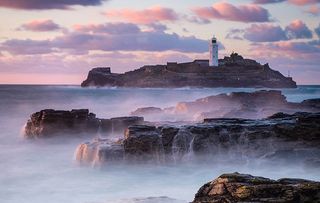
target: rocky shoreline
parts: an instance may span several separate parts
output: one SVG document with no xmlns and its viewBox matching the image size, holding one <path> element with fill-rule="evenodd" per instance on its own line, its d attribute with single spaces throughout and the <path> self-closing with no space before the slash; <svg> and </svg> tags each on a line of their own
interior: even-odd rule
<svg viewBox="0 0 320 203">
<path fill-rule="evenodd" d="M 81 86 L 84 87 L 94 86 L 99 87 L 105 86 L 114 87 L 122 87 L 161 88 L 168 87 L 172 88 L 183 87 L 247 87 L 290 88 L 296 88 L 297 86 L 295 81 L 293 81 L 291 77 L 284 77 L 281 73 L 270 68 L 268 64 L 262 65 L 254 60 L 250 59 L 245 59 L 241 56 L 235 53 L 234 53 L 229 56 L 219 60 L 219 67 L 214 68 L 209 66 L 209 61 L 203 60 L 196 60 L 192 62 L 184 63 L 171 63 L 169 62 L 165 65 L 147 65 L 135 70 L 123 73 L 123 74 L 112 73 L 110 67 L 103 67 L 93 68 L 88 74 L 87 79 L 82 82 Z"/>
<path fill-rule="evenodd" d="M 79 146 L 76 151 L 78 161 L 82 163 L 93 164 L 108 164 L 114 160 L 137 163 L 159 163 L 178 162 L 182 161 L 191 154 L 193 157 L 192 161 L 207 158 L 211 160 L 222 157 L 225 159 L 241 161 L 247 159 L 255 159 L 260 158 L 271 160 L 275 160 L 279 159 L 290 162 L 304 163 L 308 162 L 320 168 L 320 151 L 319 147 L 320 141 L 320 113 L 298 113 L 290 115 L 280 113 L 274 115 L 270 118 L 258 120 L 240 119 L 205 119 L 203 123 L 180 126 L 167 126 L 133 125 L 128 127 L 123 137 L 116 140 L 111 140 L 107 138 L 95 139 L 91 142 L 84 143 Z"/>
<path fill-rule="evenodd" d="M 204 98 L 191 102 L 180 102 L 174 107 L 169 107 L 165 109 L 154 107 L 141 108 L 133 112 L 131 116 L 106 119 L 97 117 L 87 109 L 74 109 L 70 111 L 48 109 L 42 110 L 31 115 L 25 126 L 24 137 L 30 139 L 56 137 L 54 136 L 73 137 L 81 136 L 92 141 L 79 144 L 75 151 L 75 160 L 82 165 L 105 167 L 121 164 L 142 164 L 175 165 L 183 163 L 191 163 L 201 164 L 206 163 L 223 164 L 230 163 L 247 164 L 249 160 L 258 160 L 260 164 L 276 165 L 280 163 L 289 167 L 298 165 L 307 169 L 320 170 L 320 99 L 311 99 L 298 103 L 288 102 L 280 91 L 271 91 L 244 92 L 218 95 Z M 263 202 L 267 203 L 320 202 L 320 183 L 313 181 L 287 178 L 276 180 L 244 174 L 232 173 L 221 175 L 216 179 L 202 186 L 196 194 L 192 203 L 212 203 Z M 173 112 L 186 121 L 172 122 L 159 121 L 151 122 L 145 120 L 144 116 L 168 116 L 168 112 Z M 195 115 L 201 115 L 202 121 L 193 122 L 187 119 L 194 118 Z M 164 202 L 170 198 L 159 198 Z"/>
</svg>

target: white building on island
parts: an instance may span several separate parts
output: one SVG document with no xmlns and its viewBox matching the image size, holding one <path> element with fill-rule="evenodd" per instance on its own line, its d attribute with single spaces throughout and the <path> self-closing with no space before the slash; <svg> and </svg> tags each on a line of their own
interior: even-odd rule
<svg viewBox="0 0 320 203">
<path fill-rule="evenodd" d="M 215 36 L 213 36 L 213 39 L 212 37 L 209 43 L 209 55 L 210 53 L 209 61 L 209 65 L 214 67 L 218 67 L 218 45 L 217 40 Z"/>
</svg>

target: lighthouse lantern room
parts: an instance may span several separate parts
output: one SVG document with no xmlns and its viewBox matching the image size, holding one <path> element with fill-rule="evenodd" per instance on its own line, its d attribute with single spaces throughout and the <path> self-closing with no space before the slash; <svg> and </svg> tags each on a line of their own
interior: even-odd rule
<svg viewBox="0 0 320 203">
<path fill-rule="evenodd" d="M 215 36 L 212 37 L 214 38 L 211 38 L 209 45 L 209 50 L 210 56 L 209 61 L 209 65 L 214 67 L 218 67 L 218 45 L 217 40 Z"/>
</svg>

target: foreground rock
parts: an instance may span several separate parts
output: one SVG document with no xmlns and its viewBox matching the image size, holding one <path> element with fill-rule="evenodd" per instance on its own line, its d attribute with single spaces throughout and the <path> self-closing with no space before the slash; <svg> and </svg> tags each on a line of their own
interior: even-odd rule
<svg viewBox="0 0 320 203">
<path fill-rule="evenodd" d="M 209 67 L 209 60 L 197 60 L 187 63 L 167 63 L 167 65 L 153 65 L 144 66 L 138 69 L 121 74 L 112 73 L 109 67 L 103 68 L 104 67 L 95 68 L 90 71 L 86 80 L 82 82 L 81 87 L 96 86 L 106 86 L 129 87 L 157 87 L 161 88 L 166 87 L 258 87 L 281 88 L 296 88 L 296 83 L 289 77 L 285 77 L 279 72 L 271 69 L 268 64 L 262 65 L 255 61 L 250 59 L 245 59 L 239 55 L 234 53 L 229 56 L 219 60 L 219 68 Z"/>
<path fill-rule="evenodd" d="M 216 179 L 202 186 L 196 194 L 193 203 L 226 203 L 249 202 L 278 203 L 289 203 L 298 202 L 303 203 L 320 202 L 320 182 L 316 182 L 307 180 L 286 178 L 277 180 L 273 180 L 266 178 L 248 175 L 246 174 L 233 173 L 229 174 L 223 174 Z"/>
<path fill-rule="evenodd" d="M 90 113 L 88 109 L 75 109 L 70 111 L 56 110 L 50 109 L 46 109 L 35 113 L 31 115 L 25 126 L 24 130 L 24 134 L 26 138 L 37 138 L 54 136 L 59 135 L 68 135 L 87 134 L 96 135 L 98 132 L 104 134 L 111 134 L 118 133 L 122 134 L 127 127 L 138 124 L 143 124 L 144 120 L 143 117 L 131 116 L 133 117 L 120 117 L 108 119 L 102 119 L 96 118 L 96 114 Z"/>
<path fill-rule="evenodd" d="M 205 118 L 243 118 L 256 119 L 265 118 L 278 112 L 282 112 L 291 114 L 299 111 L 304 112 L 320 112 L 320 99 L 311 99 L 298 103 L 288 102 L 285 97 L 280 91 L 274 90 L 260 90 L 262 91 L 250 92 L 235 92 L 228 94 L 220 94 L 203 98 L 190 102 L 180 102 L 174 107 L 170 107 L 165 109 L 161 109 L 154 107 L 139 108 L 131 113 L 133 115 L 143 116 L 148 119 L 151 119 L 156 117 L 166 119 L 169 117 L 172 119 L 197 120 L 202 120 Z"/>
<path fill-rule="evenodd" d="M 281 159 L 283 163 L 294 164 L 304 164 L 307 162 L 316 166 L 319 161 L 320 153 L 319 145 L 320 143 L 320 113 L 298 113 L 291 115 L 279 113 L 269 118 L 260 120 L 238 119 L 205 119 L 203 123 L 180 126 L 158 126 L 134 125 L 129 127 L 126 131 L 124 138 L 120 139 L 115 142 L 107 139 L 81 144 L 82 147 L 77 149 L 76 154 L 82 154 L 76 157 L 78 161 L 86 163 L 106 163 L 110 160 L 138 161 L 166 163 L 167 162 L 188 161 L 190 157 L 195 158 L 208 158 L 211 160 L 218 158 L 221 160 L 241 162 L 250 159 L 261 158 L 259 159 L 277 160 Z M 94 155 L 86 155 L 89 151 L 94 153 Z"/>
</svg>

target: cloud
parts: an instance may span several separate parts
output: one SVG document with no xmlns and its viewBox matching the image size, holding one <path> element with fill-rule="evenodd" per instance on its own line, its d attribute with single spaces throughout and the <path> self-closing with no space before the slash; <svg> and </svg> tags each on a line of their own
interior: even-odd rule
<svg viewBox="0 0 320 203">
<path fill-rule="evenodd" d="M 174 10 L 170 8 L 165 8 L 160 6 L 157 6 L 149 8 L 142 10 L 125 9 L 115 10 L 108 10 L 102 14 L 109 18 L 120 19 L 124 20 L 127 22 L 135 23 L 140 24 L 146 24 L 155 23 L 163 21 L 175 21 L 179 19 L 178 15 Z"/>
<path fill-rule="evenodd" d="M 258 4 L 270 4 L 275 3 L 288 2 L 288 3 L 300 6 L 302 6 L 310 4 L 315 4 L 320 3 L 320 0 L 254 0 L 253 3 Z"/>
<path fill-rule="evenodd" d="M 318 16 L 320 13 L 320 8 L 316 5 L 311 5 L 307 11 L 306 9 L 306 12 L 315 16 Z"/>
<path fill-rule="evenodd" d="M 0 7 L 10 8 L 15 9 L 38 10 L 51 9 L 70 9 L 72 5 L 73 6 L 79 5 L 82 6 L 93 6 L 100 5 L 102 4 L 104 0 L 1 0 L 0 3 Z"/>
<path fill-rule="evenodd" d="M 320 38 L 320 23 L 319 26 L 315 28 L 315 31 L 319 38 Z"/>
<path fill-rule="evenodd" d="M 31 55 L 38 54 L 45 54 L 54 52 L 54 51 L 50 45 L 51 42 L 48 40 L 33 40 L 29 39 L 23 40 L 13 39 L 9 39 L 11 40 L 6 40 L 5 42 L 1 43 L 0 47 L 2 51 L 6 51 L 14 55 L 23 55 L 27 54 Z"/>
<path fill-rule="evenodd" d="M 199 17 L 206 20 L 217 19 L 225 20 L 229 21 L 250 22 L 266 22 L 270 21 L 270 16 L 269 11 L 257 5 L 252 4 L 246 5 L 235 6 L 231 4 L 224 2 L 214 4 L 210 7 L 197 7 L 192 9 L 193 12 Z"/>
<path fill-rule="evenodd" d="M 284 2 L 287 0 L 256 0 L 252 3 L 259 4 L 264 4 L 279 3 Z"/>
<path fill-rule="evenodd" d="M 302 6 L 310 4 L 313 4 L 320 3 L 320 0 L 288 0 L 288 2 L 293 4 Z"/>
<path fill-rule="evenodd" d="M 268 24 L 254 24 L 247 28 L 245 29 L 243 37 L 248 40 L 254 42 L 270 42 L 283 40 L 287 40 L 286 34 L 283 29 L 279 26 L 276 26 Z"/>
<path fill-rule="evenodd" d="M 34 20 L 27 23 L 21 25 L 17 30 L 26 30 L 30 31 L 39 32 L 54 31 L 63 29 L 59 26 L 59 25 L 55 23 L 51 20 Z"/>
<path fill-rule="evenodd" d="M 251 26 L 244 29 L 233 29 L 228 32 L 226 36 L 227 39 L 244 39 L 248 40 L 252 42 L 268 42 L 285 41 L 293 39 L 308 39 L 312 38 L 312 31 L 307 27 L 305 23 L 300 20 L 296 20 L 292 22 L 284 29 L 277 25 L 263 23 L 261 24 L 252 24 Z"/>
<path fill-rule="evenodd" d="M 77 25 L 74 32 L 66 32 L 59 36 L 49 40 L 33 40 L 29 39 L 25 40 L 13 39 L 7 40 L 0 44 L 1 51 L 6 51 L 14 55 L 21 55 L 44 54 L 52 52 L 68 52 L 74 54 L 87 54 L 88 52 L 97 50 L 102 51 L 166 51 L 170 50 L 173 51 L 202 53 L 208 51 L 208 44 L 207 40 L 199 39 L 193 36 L 187 37 L 181 36 L 175 33 L 169 34 L 164 32 L 164 27 L 159 25 L 151 25 L 154 27 L 151 30 L 145 31 L 140 30 L 136 25 L 128 23 L 110 23 L 112 24 L 90 25 Z M 219 48 L 224 49 L 223 45 L 221 43 Z"/>
<path fill-rule="evenodd" d="M 73 26 L 76 31 L 80 32 L 89 33 L 87 32 L 96 33 L 103 33 L 115 35 L 115 34 L 122 35 L 130 33 L 137 33 L 141 32 L 140 28 L 136 25 L 131 23 L 106 23 L 104 24 L 97 24 L 79 25 L 81 24 L 75 25 Z"/>
<path fill-rule="evenodd" d="M 288 38 L 293 39 L 311 38 L 312 38 L 312 34 L 311 30 L 307 27 L 305 23 L 300 20 L 295 20 L 289 24 L 285 29 L 286 32 L 288 36 Z"/>
</svg>

